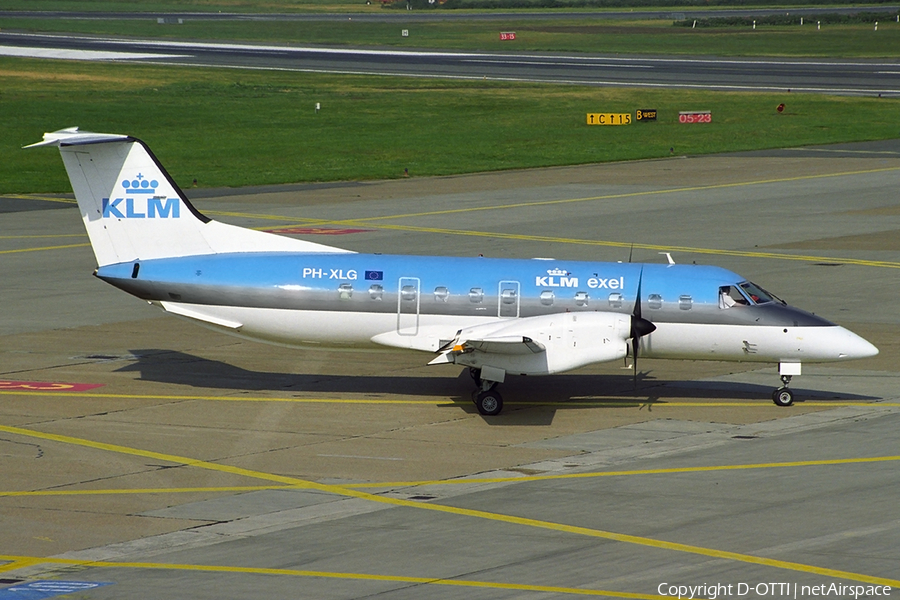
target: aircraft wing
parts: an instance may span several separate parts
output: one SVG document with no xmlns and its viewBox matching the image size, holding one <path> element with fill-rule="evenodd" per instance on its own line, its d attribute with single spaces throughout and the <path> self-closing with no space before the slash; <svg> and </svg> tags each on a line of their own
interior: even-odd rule
<svg viewBox="0 0 900 600">
<path fill-rule="evenodd" d="M 429 364 L 453 363 L 476 368 L 490 367 L 512 373 L 535 375 L 562 372 L 592 363 L 616 360 L 625 357 L 631 329 L 631 316 L 606 312 L 586 312 L 545 315 L 509 320 L 500 320 L 461 329 L 452 341 L 447 342 L 437 350 L 438 354 Z"/>
</svg>

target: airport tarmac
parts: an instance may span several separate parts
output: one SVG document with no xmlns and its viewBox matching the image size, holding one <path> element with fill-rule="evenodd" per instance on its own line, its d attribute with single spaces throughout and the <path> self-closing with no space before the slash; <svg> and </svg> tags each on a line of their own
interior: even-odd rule
<svg viewBox="0 0 900 600">
<path fill-rule="evenodd" d="M 176 320 L 90 276 L 95 264 L 74 203 L 63 195 L 0 198 L 0 600 L 76 592 L 78 598 L 561 598 L 582 595 L 653 599 L 675 595 L 679 586 L 706 586 L 693 597 L 874 597 L 900 585 L 900 314 L 896 302 L 900 271 L 900 141 L 879 144 L 635 162 L 393 181 L 278 186 L 248 190 L 187 190 L 197 207 L 212 218 L 366 252 L 664 262 L 666 251 L 677 261 L 716 264 L 736 271 L 796 305 L 848 327 L 880 347 L 879 357 L 836 365 L 808 365 L 793 382 L 797 404 L 779 409 L 769 396 L 779 382 L 774 365 L 641 360 L 637 389 L 623 363 L 601 364 L 566 375 L 506 381 L 504 414 L 482 418 L 472 405 L 470 377 L 453 366 L 426 367 L 429 355 L 393 351 L 289 349 L 252 343 Z M 825 594 L 813 585 L 864 586 Z M 46 151 L 48 169 L 63 169 L 57 153 Z"/>
</svg>

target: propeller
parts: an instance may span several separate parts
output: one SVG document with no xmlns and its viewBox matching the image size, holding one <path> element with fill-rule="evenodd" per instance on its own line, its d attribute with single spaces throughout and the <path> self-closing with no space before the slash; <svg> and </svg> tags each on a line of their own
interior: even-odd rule
<svg viewBox="0 0 900 600">
<path fill-rule="evenodd" d="M 641 289 L 643 270 L 642 266 L 640 273 L 635 302 L 632 314 L 630 333 L 631 343 L 633 358 L 633 377 L 635 390 L 637 387 L 638 359 L 639 351 L 639 338 L 655 331 L 656 327 L 652 322 L 641 317 Z"/>
</svg>

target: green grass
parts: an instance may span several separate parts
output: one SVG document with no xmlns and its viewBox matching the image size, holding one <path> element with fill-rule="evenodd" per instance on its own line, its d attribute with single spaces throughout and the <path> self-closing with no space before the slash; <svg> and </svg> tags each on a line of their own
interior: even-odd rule
<svg viewBox="0 0 900 600">
<path fill-rule="evenodd" d="M 2 10 L 93 12 L 214 12 L 260 13 L 319 12 L 339 12 L 348 11 L 361 12 L 367 10 L 380 10 L 379 2 L 373 1 L 372 5 L 366 6 L 364 1 L 356 0 L 141 0 L 137 3 L 133 0 L 3 0 Z"/>
<path fill-rule="evenodd" d="M 826 25 L 819 32 L 808 18 L 804 26 L 777 26 L 702 28 L 673 27 L 672 21 L 644 20 L 626 21 L 598 18 L 592 19 L 539 21 L 509 19 L 501 22 L 477 20 L 397 23 L 369 22 L 348 20 L 335 22 L 291 21 L 256 22 L 187 20 L 182 24 L 157 24 L 155 20 L 81 20 L 0 18 L 0 29 L 11 31 L 61 32 L 205 40 L 226 40 L 277 43 L 504 51 L 551 51 L 644 54 L 671 54 L 737 56 L 843 57 L 880 58 L 900 56 L 900 24 L 895 21 L 881 22 L 877 33 L 871 24 Z M 499 41 L 500 29 L 517 31 L 516 41 Z M 401 37 L 401 29 L 409 29 L 409 37 Z"/>
<path fill-rule="evenodd" d="M 5 10 L 90 12 L 211 12 L 256 13 L 329 12 L 361 12 L 382 10 L 380 0 L 371 0 L 371 5 L 366 5 L 364 0 L 142 0 L 138 3 L 131 0 L 3 0 L 1 8 Z M 487 12 L 497 9 L 507 12 L 560 12 L 575 10 L 581 12 L 594 10 L 657 7 L 675 10 L 700 6 L 706 7 L 711 6 L 741 8 L 752 8 L 784 4 L 779 0 L 757 0 L 750 5 L 743 0 L 635 0 L 594 0 L 595 7 L 578 0 L 557 4 L 557 0 L 476 0 L 472 2 L 457 2 L 455 8 L 465 4 L 470 10 L 465 12 Z M 826 2 L 819 0 L 794 0 L 790 6 L 844 6 L 881 4 L 889 5 L 891 0 L 834 0 Z M 412 0 L 416 9 L 430 8 L 426 0 Z M 399 0 L 391 8 L 398 11 L 405 10 L 406 3 Z M 552 1 L 553 7 L 548 9 L 542 6 Z M 451 2 L 446 6 L 437 8 L 447 8 L 455 3 Z M 446 12 L 464 12 L 460 9 Z"/>
<path fill-rule="evenodd" d="M 70 187 L 55 150 L 20 150 L 21 146 L 38 141 L 43 132 L 76 125 L 88 130 L 136 135 L 149 143 L 180 185 L 188 187 L 195 177 L 201 186 L 237 186 L 307 181 L 354 180 L 400 177 L 406 168 L 412 176 L 435 175 L 661 157 L 675 154 L 696 154 L 900 137 L 900 100 L 791 94 L 750 94 L 604 88 L 260 72 L 50 61 L 0 58 L 0 115 L 4 115 L 0 151 L 0 193 L 69 191 Z M 587 112 L 632 112 L 638 108 L 658 108 L 660 121 L 620 127 L 586 126 Z M 677 122 L 678 110 L 712 109 L 713 124 L 684 126 Z M 774 108 L 784 101 L 787 109 L 779 115 Z M 319 115 L 314 111 L 316 101 L 323 105 Z"/>
</svg>

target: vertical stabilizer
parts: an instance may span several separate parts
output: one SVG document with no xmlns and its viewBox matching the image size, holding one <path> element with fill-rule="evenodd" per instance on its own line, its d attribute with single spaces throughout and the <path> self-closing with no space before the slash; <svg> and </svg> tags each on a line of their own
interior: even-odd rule
<svg viewBox="0 0 900 600">
<path fill-rule="evenodd" d="M 216 222 L 198 212 L 171 178 L 144 142 L 129 136 L 83 132 L 72 128 L 45 134 L 43 141 L 28 147 L 55 145 L 59 148 L 99 266 L 158 258 L 236 252 L 261 252 L 282 251 L 305 252 L 347 252 L 340 249 Z"/>
</svg>

